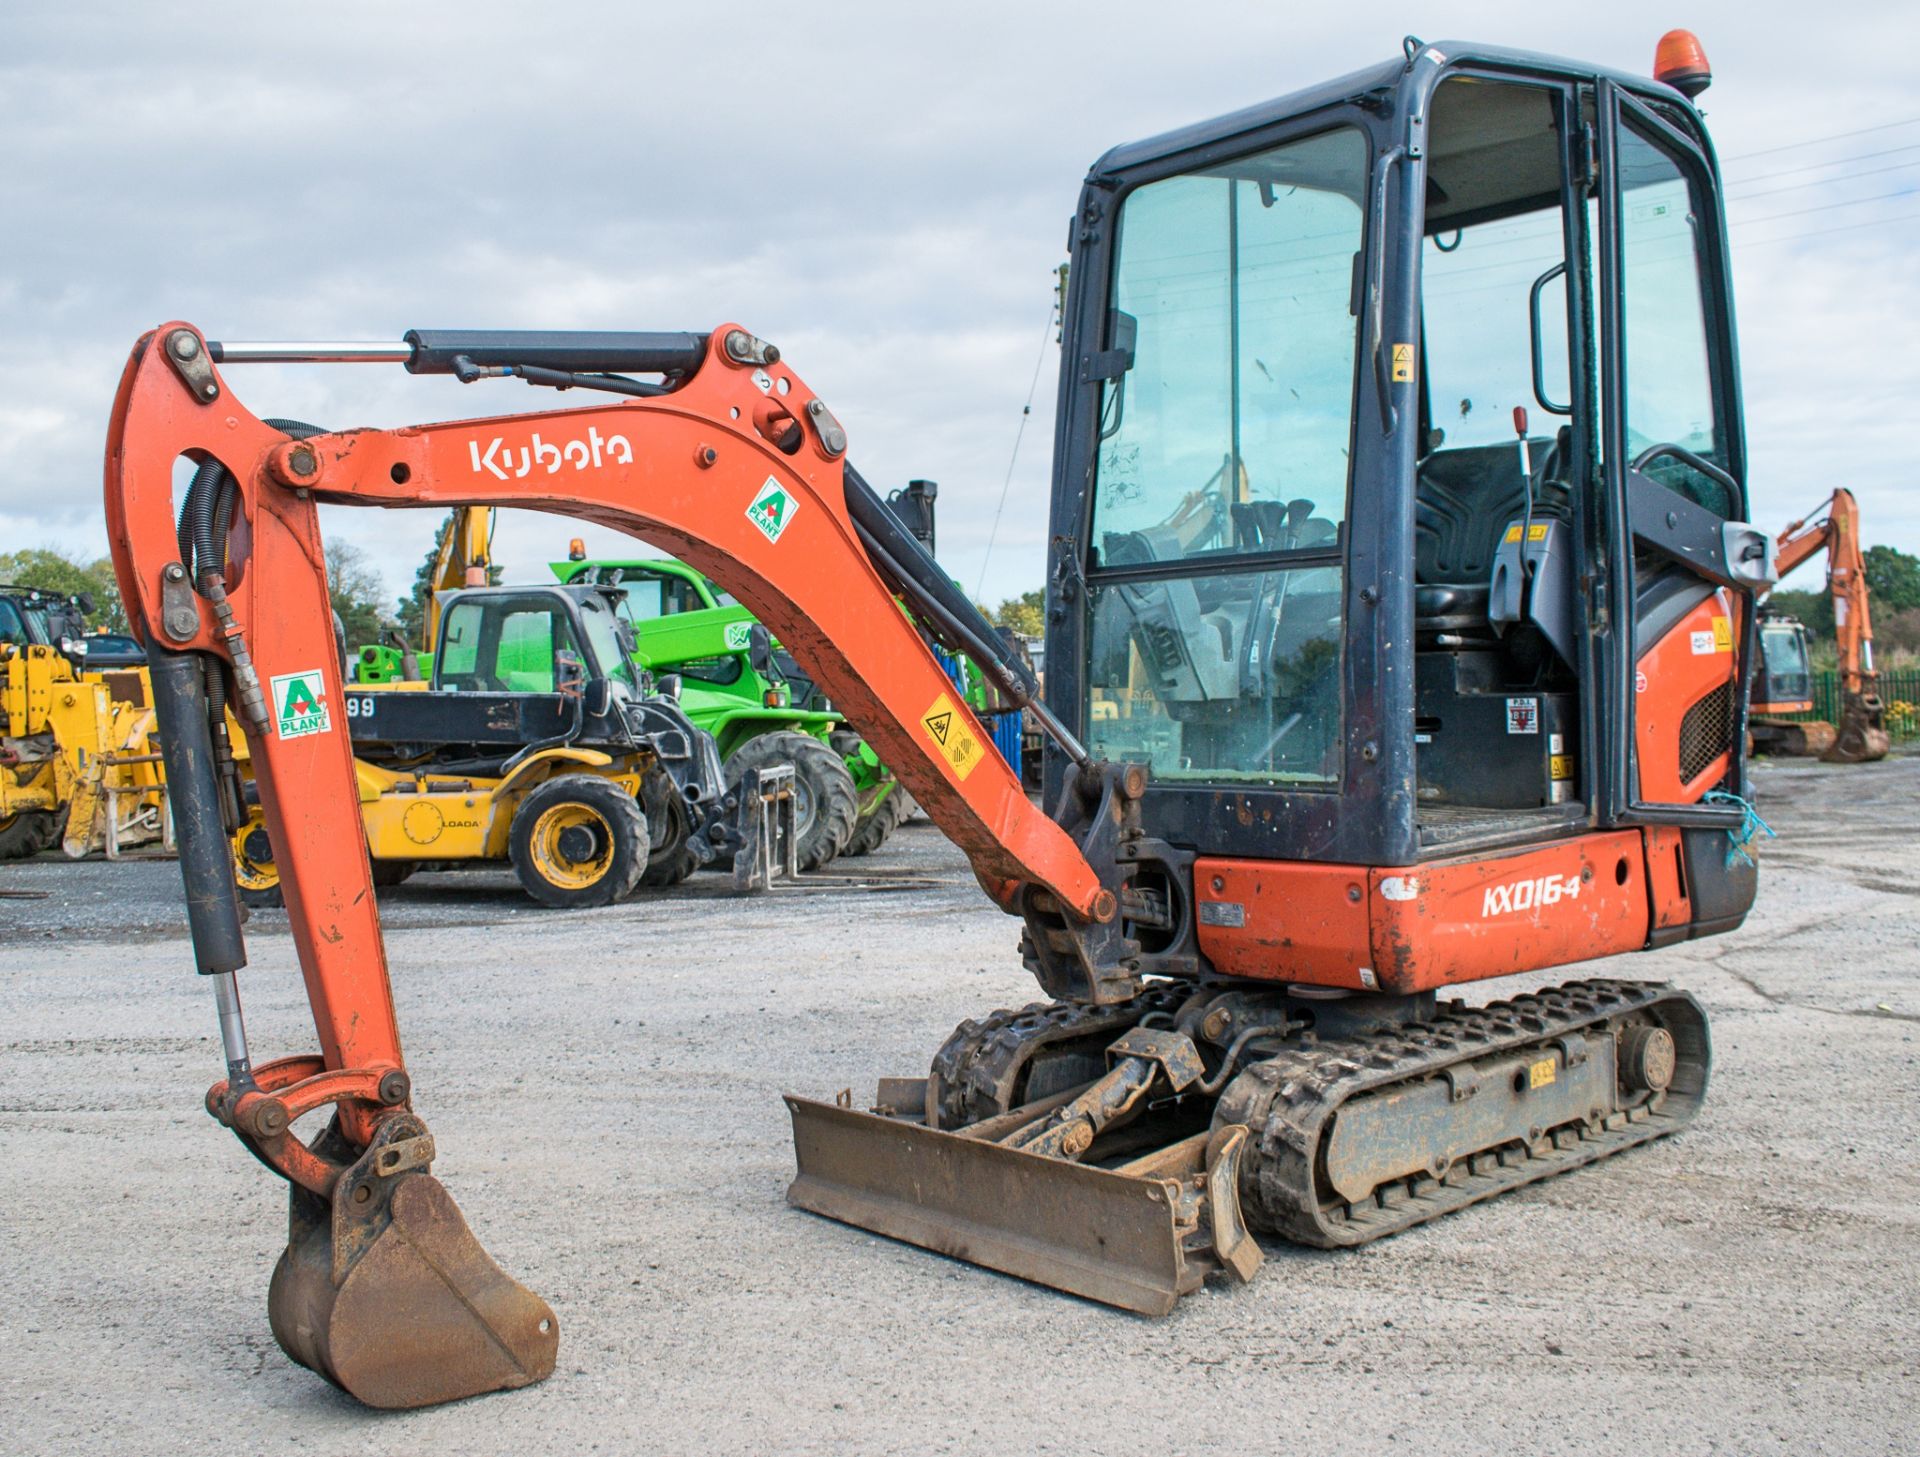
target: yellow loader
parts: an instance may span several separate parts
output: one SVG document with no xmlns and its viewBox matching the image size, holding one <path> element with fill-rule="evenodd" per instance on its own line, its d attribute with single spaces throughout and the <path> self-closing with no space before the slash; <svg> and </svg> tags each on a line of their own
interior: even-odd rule
<svg viewBox="0 0 1920 1457">
<path fill-rule="evenodd" d="M 0 642 L 0 860 L 29 857 L 59 842 L 68 857 L 79 858 L 100 849 L 113 859 L 123 848 L 157 841 L 171 849 L 172 832 L 146 677 L 142 670 L 82 675 L 57 647 Z"/>
</svg>

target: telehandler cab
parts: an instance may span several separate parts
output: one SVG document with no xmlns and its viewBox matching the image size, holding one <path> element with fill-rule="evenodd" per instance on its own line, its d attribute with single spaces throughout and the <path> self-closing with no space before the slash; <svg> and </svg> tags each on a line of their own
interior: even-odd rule
<svg viewBox="0 0 1920 1457">
<path fill-rule="evenodd" d="M 341 702 L 354 753 L 357 790 L 376 884 L 396 885 L 420 865 L 508 861 L 527 893 L 545 906 L 580 909 L 620 901 L 641 883 L 676 884 L 704 864 L 732 870 L 739 891 L 765 888 L 792 836 L 791 774 L 778 765 L 726 781 L 714 741 L 636 671 L 624 599 L 611 588 L 551 585 L 473 587 L 434 594 L 436 633 L 431 679 L 412 692 L 346 685 Z M 279 872 L 263 809 L 255 801 L 231 841 L 242 900 L 255 906 L 282 903 Z"/>
<path fill-rule="evenodd" d="M 1667 984 L 1589 979 L 1469 1007 L 1443 989 L 1733 929 L 1757 885 L 1745 838 L 1744 692 L 1770 543 L 1745 523 L 1745 465 L 1719 175 L 1691 95 L 1707 78 L 1697 42 L 1663 39 L 1657 82 L 1509 49 L 1411 41 L 1391 63 L 1105 155 L 1076 209 L 1053 478 L 1046 702 L 847 460 L 847 431 L 772 345 L 729 323 L 704 334 L 410 332 L 398 345 L 222 345 L 175 321 L 138 340 L 116 397 L 107 449 L 106 502 L 121 590 L 152 651 L 197 962 L 214 987 L 229 1070 L 206 1105 L 293 1188 L 290 1238 L 268 1297 L 274 1333 L 289 1354 L 375 1406 L 414 1406 L 541 1380 L 556 1359 L 555 1313 L 490 1261 L 430 1168 L 437 1146 L 411 1101 L 342 727 L 323 712 L 288 722 L 270 686 L 303 673 L 339 702 L 317 504 L 533 506 L 632 531 L 712 576 L 776 633 L 966 855 L 987 894 L 1024 923 L 1023 955 L 1050 1001 L 961 1023 L 922 1078 L 886 1080 L 871 1110 L 793 1098 L 797 1205 L 1130 1309 L 1163 1312 L 1213 1270 L 1246 1279 L 1261 1258 L 1250 1228 L 1317 1245 L 1354 1245 L 1683 1128 L 1706 1094 L 1710 1039 L 1696 1001 Z M 318 1053 L 253 1063 L 235 983 L 244 963 L 208 735 L 208 681 L 228 686 L 246 729 L 319 1037 Z M 466 381 L 505 377 L 625 396 L 603 406 L 293 439 L 234 398 L 221 366 L 261 361 L 381 360 Z M 1047 727 L 1045 813 L 1034 807 L 893 597 Z M 177 508 L 170 480 L 183 455 L 219 484 Z M 332 1121 L 308 1142 L 293 1125 L 331 1105 Z"/>
</svg>

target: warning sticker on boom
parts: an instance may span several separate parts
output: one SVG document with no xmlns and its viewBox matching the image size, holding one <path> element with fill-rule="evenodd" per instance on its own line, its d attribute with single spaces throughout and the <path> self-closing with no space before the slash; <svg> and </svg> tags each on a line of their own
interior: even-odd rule
<svg viewBox="0 0 1920 1457">
<path fill-rule="evenodd" d="M 275 711 L 278 738 L 287 739 L 327 732 L 330 728 L 330 718 L 326 701 L 322 671 L 318 669 L 274 676 L 270 680 L 271 699 Z"/>
<path fill-rule="evenodd" d="M 956 707 L 949 695 L 942 693 L 922 716 L 922 725 L 942 755 L 953 768 L 959 779 L 965 780 L 982 759 L 984 751 L 970 719 Z"/>
</svg>

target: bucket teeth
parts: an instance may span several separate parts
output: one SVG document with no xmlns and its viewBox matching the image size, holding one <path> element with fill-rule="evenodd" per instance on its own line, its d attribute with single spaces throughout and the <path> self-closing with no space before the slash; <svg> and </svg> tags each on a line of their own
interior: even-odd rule
<svg viewBox="0 0 1920 1457">
<path fill-rule="evenodd" d="M 553 1370 L 558 1344 L 558 1323 L 548 1304 L 511 1278 L 485 1253 L 442 1183 L 410 1162 L 404 1151 L 426 1133 L 416 1118 L 403 1116 L 384 1123 L 367 1151 L 340 1176 L 331 1201 L 294 1188 L 289 1243 L 276 1268 L 269 1294 L 269 1317 L 275 1337 L 291 1358 L 327 1378 L 366 1404 L 381 1408 L 415 1408 L 539 1382 Z"/>
</svg>

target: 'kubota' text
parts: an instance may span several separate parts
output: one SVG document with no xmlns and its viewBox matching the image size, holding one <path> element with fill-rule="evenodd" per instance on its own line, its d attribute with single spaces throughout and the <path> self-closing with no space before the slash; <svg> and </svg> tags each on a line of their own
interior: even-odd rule
<svg viewBox="0 0 1920 1457">
<path fill-rule="evenodd" d="M 545 442 L 537 431 L 528 445 L 513 448 L 497 435 L 483 449 L 477 440 L 468 441 L 474 474 L 491 473 L 498 479 L 521 478 L 543 468 L 548 475 L 557 474 L 565 463 L 577 470 L 601 466 L 605 461 L 632 464 L 633 454 L 628 438 L 618 433 L 603 438 L 595 427 L 590 427 L 586 440 L 575 439 L 561 444 Z"/>
</svg>

